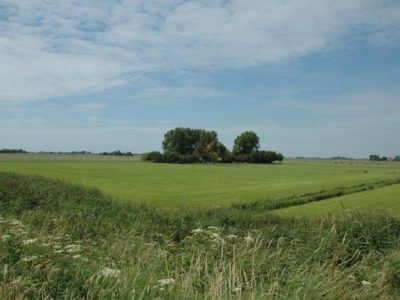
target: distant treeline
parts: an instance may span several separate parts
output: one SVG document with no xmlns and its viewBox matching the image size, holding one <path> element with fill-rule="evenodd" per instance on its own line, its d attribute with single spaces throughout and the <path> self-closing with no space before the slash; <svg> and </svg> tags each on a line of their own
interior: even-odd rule
<svg viewBox="0 0 400 300">
<path fill-rule="evenodd" d="M 396 158 L 387 157 L 385 156 L 381 157 L 380 155 L 372 154 L 374 155 L 370 155 L 369 158 L 370 161 L 400 161 L 400 156 L 398 155 L 394 157 Z"/>
<path fill-rule="evenodd" d="M 72 155 L 81 155 L 92 154 L 92 152 L 86 151 L 76 151 L 64 152 L 60 151 L 56 152 L 50 151 L 39 151 L 38 154 L 55 154 Z"/>
<path fill-rule="evenodd" d="M 326 157 L 305 157 L 299 156 L 294 158 L 299 159 L 304 159 L 321 160 L 358 160 L 355 158 L 342 156 Z"/>
<path fill-rule="evenodd" d="M 28 152 L 22 149 L 2 149 L 1 148 L 0 153 L 28 153 Z"/>
<path fill-rule="evenodd" d="M 203 129 L 181 128 L 176 128 L 167 132 L 164 136 L 164 140 L 162 146 L 164 151 L 163 153 L 156 151 L 145 153 L 142 157 L 142 161 L 150 161 L 158 163 L 199 163 L 203 162 L 222 163 L 230 163 L 234 162 L 247 163 L 271 163 L 277 161 L 282 161 L 284 158 L 282 154 L 272 151 L 259 150 L 260 146 L 257 134 L 251 131 L 246 131 L 236 137 L 232 151 L 226 148 L 219 140 L 215 131 L 207 131 Z"/>
<path fill-rule="evenodd" d="M 120 150 L 116 150 L 112 152 L 104 152 L 100 153 L 103 155 L 120 156 L 132 156 L 136 155 L 131 152 L 121 152 Z"/>
</svg>

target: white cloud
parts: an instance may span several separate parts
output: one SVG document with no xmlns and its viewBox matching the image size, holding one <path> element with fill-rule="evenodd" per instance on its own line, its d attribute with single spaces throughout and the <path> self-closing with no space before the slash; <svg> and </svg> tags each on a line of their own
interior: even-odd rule
<svg viewBox="0 0 400 300">
<path fill-rule="evenodd" d="M 0 0 L 0 96 L 0 101 L 17 102 L 78 95 L 130 84 L 128 76 L 151 76 L 160 72 L 170 72 L 193 69 L 224 68 L 243 68 L 259 64 L 272 63 L 317 52 L 344 47 L 359 39 L 376 44 L 399 45 L 400 27 L 400 5 L 382 0 L 338 0 L 334 1 L 310 0 L 287 1 L 269 0 L 194 1 L 166 0 L 80 1 Z"/>
<path fill-rule="evenodd" d="M 153 87 L 142 90 L 131 97 L 133 99 L 147 102 L 148 103 L 160 104 L 164 104 L 168 105 L 172 103 L 183 103 L 188 101 L 197 100 L 204 100 L 214 98 L 221 98 L 226 96 L 226 93 L 215 89 L 198 86 L 184 86 L 180 87 L 164 86 L 156 86 L 158 87 Z"/>
</svg>

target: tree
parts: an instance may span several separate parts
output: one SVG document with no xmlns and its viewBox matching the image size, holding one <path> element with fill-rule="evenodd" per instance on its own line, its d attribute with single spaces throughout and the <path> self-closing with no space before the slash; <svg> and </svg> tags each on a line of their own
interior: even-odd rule
<svg viewBox="0 0 400 300">
<path fill-rule="evenodd" d="M 234 155 L 246 155 L 258 150 L 260 146 L 259 143 L 259 138 L 255 132 L 251 131 L 246 131 L 236 137 L 234 141 L 233 152 Z"/>
<path fill-rule="evenodd" d="M 380 161 L 381 159 L 379 155 L 374 154 L 369 156 L 370 161 Z"/>
<path fill-rule="evenodd" d="M 207 146 L 214 142 L 218 142 L 217 133 L 214 131 L 208 131 L 201 129 L 183 128 L 179 127 L 169 131 L 165 134 L 163 144 L 164 154 L 173 153 L 177 154 L 179 156 L 190 155 L 194 155 L 200 158 L 205 159 L 207 156 Z"/>
</svg>

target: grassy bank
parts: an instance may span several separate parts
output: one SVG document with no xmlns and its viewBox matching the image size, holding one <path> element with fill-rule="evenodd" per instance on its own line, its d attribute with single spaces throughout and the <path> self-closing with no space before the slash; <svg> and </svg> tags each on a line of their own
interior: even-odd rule
<svg viewBox="0 0 400 300">
<path fill-rule="evenodd" d="M 55 298 L 122 299 L 222 299 L 244 298 L 263 299 L 281 298 L 302 299 L 365 299 L 378 298 L 395 299 L 400 291 L 400 220 L 382 214 L 355 214 L 338 217 L 326 217 L 316 220 L 301 220 L 285 219 L 267 214 L 261 219 L 252 220 L 250 212 L 230 208 L 195 211 L 168 212 L 147 205 L 117 203 L 97 190 L 46 178 L 0 173 L 0 205 L 1 209 L 0 232 L 0 299 L 30 298 L 34 299 Z"/>
</svg>

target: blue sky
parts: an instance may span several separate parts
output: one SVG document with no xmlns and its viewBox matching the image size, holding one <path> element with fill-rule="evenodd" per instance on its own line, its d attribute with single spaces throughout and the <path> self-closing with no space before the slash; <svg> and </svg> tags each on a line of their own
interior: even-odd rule
<svg viewBox="0 0 400 300">
<path fill-rule="evenodd" d="M 33 151 L 46 150 L 58 151 L 87 150 L 96 152 L 116 150 L 139 152 L 160 149 L 163 135 L 167 130 L 180 126 L 213 129 L 217 131 L 222 142 L 231 148 L 233 139 L 244 130 L 253 130 L 260 135 L 262 148 L 279 151 L 288 156 L 344 156 L 365 157 L 372 153 L 391 156 L 400 155 L 400 2 L 380 0 L 329 1 L 319 0 L 280 1 L 276 0 L 194 1 L 167 0 L 105 1 L 0 0 L 0 148 L 22 148 Z"/>
</svg>

